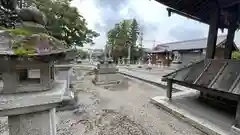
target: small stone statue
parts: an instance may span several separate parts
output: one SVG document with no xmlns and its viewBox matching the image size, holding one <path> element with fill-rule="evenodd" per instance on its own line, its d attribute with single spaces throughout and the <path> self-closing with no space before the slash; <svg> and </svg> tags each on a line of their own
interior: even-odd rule
<svg viewBox="0 0 240 135">
<path fill-rule="evenodd" d="M 26 8 L 22 8 L 18 13 L 18 14 L 22 21 L 32 22 L 43 25 L 46 25 L 46 21 L 47 23 L 45 15 L 35 7 L 33 6 L 30 7 Z"/>
<path fill-rule="evenodd" d="M 26 22 L 32 22 L 37 24 L 46 25 L 46 18 L 44 14 L 40 11 L 32 4 L 30 7 L 19 9 L 17 3 L 19 1 L 15 0 L 0 0 L 0 5 L 1 3 L 2 7 L 11 11 L 16 11 L 18 17 L 21 21 Z"/>
<path fill-rule="evenodd" d="M 0 0 L 0 6 L 1 4 L 4 8 L 12 10 L 16 10 L 17 6 L 17 0 Z"/>
</svg>

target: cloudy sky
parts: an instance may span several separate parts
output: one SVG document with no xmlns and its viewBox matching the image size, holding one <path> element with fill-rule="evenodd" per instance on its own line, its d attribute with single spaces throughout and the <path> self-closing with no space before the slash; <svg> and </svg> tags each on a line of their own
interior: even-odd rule
<svg viewBox="0 0 240 135">
<path fill-rule="evenodd" d="M 109 29 L 113 28 L 114 24 L 124 19 L 136 18 L 140 24 L 143 30 L 144 36 L 143 42 L 144 46 L 149 48 L 153 47 L 155 39 L 155 44 L 177 41 L 198 38 L 206 37 L 208 33 L 208 25 L 203 24 L 177 15 L 173 15 L 169 18 L 167 12 L 166 7 L 158 3 L 153 0 L 73 0 L 72 5 L 77 7 L 81 15 L 85 17 L 88 23 L 88 27 L 100 33 L 102 35 L 96 39 L 95 42 L 94 48 L 103 48 L 105 44 L 106 40 L 106 34 Z M 240 37 L 240 33 L 236 33 L 236 37 Z M 223 34 L 220 31 L 219 34 Z"/>
</svg>

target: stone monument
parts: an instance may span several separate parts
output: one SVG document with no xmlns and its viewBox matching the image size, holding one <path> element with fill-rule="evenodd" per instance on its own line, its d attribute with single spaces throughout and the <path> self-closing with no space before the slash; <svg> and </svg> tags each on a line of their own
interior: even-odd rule
<svg viewBox="0 0 240 135">
<path fill-rule="evenodd" d="M 23 17 L 21 23 L 16 25 L 15 29 L 9 28 L 0 31 L 0 61 L 2 65 L 0 67 L 0 72 L 2 75 L 2 85 L 0 88 L 0 117 L 7 116 L 8 118 L 9 131 L 10 135 L 56 135 L 56 125 L 55 116 L 56 106 L 63 100 L 65 92 L 67 88 L 67 83 L 65 80 L 59 81 L 55 80 L 54 67 L 54 61 L 65 57 L 65 53 L 69 50 L 62 42 L 45 33 L 45 29 L 41 22 L 34 20 L 34 18 L 25 20 Z M 37 12 L 31 9 L 28 13 L 35 13 Z M 8 8 L 9 9 L 14 10 L 17 8 Z M 35 14 L 27 14 L 31 16 Z M 39 10 L 37 13 L 41 14 Z M 4 0 L 1 1 L 1 4 Z M 10 3 L 15 1 L 9 2 Z M 31 25 L 24 25 L 29 24 Z"/>
<path fill-rule="evenodd" d="M 118 69 L 117 69 L 115 64 L 110 60 L 103 60 L 105 61 L 101 61 L 97 64 L 97 68 L 95 70 L 95 75 L 93 81 L 94 84 L 99 85 L 113 84 L 117 84 L 120 83 L 121 77 L 118 73 Z"/>
</svg>

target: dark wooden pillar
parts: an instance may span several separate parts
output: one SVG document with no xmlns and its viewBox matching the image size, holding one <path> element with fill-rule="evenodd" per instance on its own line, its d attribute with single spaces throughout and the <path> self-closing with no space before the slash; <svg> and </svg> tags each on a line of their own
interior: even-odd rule
<svg viewBox="0 0 240 135">
<path fill-rule="evenodd" d="M 235 120 L 234 125 L 235 127 L 240 129 L 240 100 L 238 100 L 238 106 L 237 106 Z"/>
<path fill-rule="evenodd" d="M 172 94 L 173 84 L 171 79 L 167 79 L 167 96 L 169 99 L 170 101 L 172 98 Z"/>
<path fill-rule="evenodd" d="M 232 9 L 231 14 L 231 19 L 229 21 L 228 32 L 227 36 L 227 40 L 224 51 L 224 59 L 231 59 L 232 52 L 233 48 L 234 40 L 235 32 L 237 27 L 238 11 L 238 6 L 234 6 Z"/>
<path fill-rule="evenodd" d="M 215 9 L 212 10 L 210 16 L 209 29 L 207 45 L 205 60 L 205 66 L 209 65 L 208 64 L 208 59 L 213 59 L 215 55 L 216 43 L 217 41 L 218 29 L 220 17 L 220 10 L 217 5 L 216 7 L 215 5 Z M 200 97 L 205 97 L 205 93 L 204 92 L 200 92 Z"/>
<path fill-rule="evenodd" d="M 209 29 L 208 37 L 207 46 L 206 55 L 206 59 L 213 59 L 214 57 L 216 45 L 218 30 L 218 26 L 220 14 L 220 9 L 216 7 L 212 12 L 211 11 L 209 26 L 210 24 Z"/>
</svg>

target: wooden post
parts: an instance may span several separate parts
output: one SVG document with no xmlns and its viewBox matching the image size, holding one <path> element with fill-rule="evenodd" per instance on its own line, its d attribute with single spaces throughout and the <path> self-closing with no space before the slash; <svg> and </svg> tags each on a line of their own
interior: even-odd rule
<svg viewBox="0 0 240 135">
<path fill-rule="evenodd" d="M 167 96 L 169 99 L 170 101 L 172 98 L 172 80 L 171 79 L 167 79 Z"/>
<path fill-rule="evenodd" d="M 210 22 L 208 37 L 207 46 L 206 55 L 206 59 L 213 59 L 214 57 L 216 45 L 218 31 L 218 27 L 220 12 L 219 8 L 216 5 L 216 8 L 212 11 Z"/>
<path fill-rule="evenodd" d="M 236 111 L 236 113 L 234 125 L 235 127 L 240 129 L 240 101 L 239 99 Z"/>
<path fill-rule="evenodd" d="M 215 54 L 216 45 L 218 32 L 218 28 L 220 15 L 220 10 L 217 5 L 216 7 L 215 5 L 215 10 L 214 8 L 212 12 L 211 13 L 210 18 L 209 29 L 207 45 L 206 54 L 204 64 L 205 62 L 205 66 L 207 66 L 208 60 L 209 59 L 213 59 Z M 204 96 L 204 92 L 203 94 L 201 91 L 200 96 Z"/>
<path fill-rule="evenodd" d="M 228 29 L 227 40 L 224 51 L 224 59 L 231 59 L 232 52 L 233 48 L 234 40 L 235 32 L 237 27 L 237 23 L 238 17 L 237 18 L 238 13 L 237 15 L 238 11 L 238 5 L 236 5 L 235 7 L 234 5 L 233 11 L 231 11 L 232 18 L 228 21 L 230 21 L 229 24 Z"/>
</svg>

